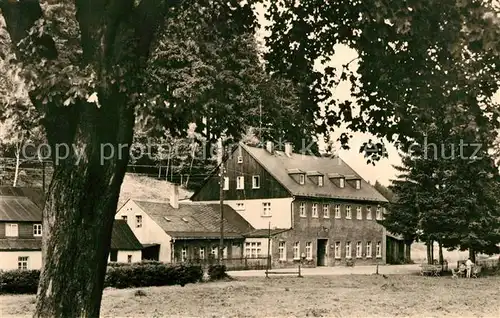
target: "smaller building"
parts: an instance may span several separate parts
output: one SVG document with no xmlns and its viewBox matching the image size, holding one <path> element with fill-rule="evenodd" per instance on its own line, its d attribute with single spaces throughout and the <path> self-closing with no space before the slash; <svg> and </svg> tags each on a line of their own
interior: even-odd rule
<svg viewBox="0 0 500 318">
<path fill-rule="evenodd" d="M 10 187 L 0 187 L 0 270 L 31 269 L 40 269 L 42 266 L 42 251 L 41 253 L 43 229 L 42 227 L 43 195 L 42 189 Z M 111 243 L 110 261 L 127 262 L 139 262 L 142 258 L 141 252 L 142 246 L 126 223 L 122 221 L 114 222 Z"/>
<path fill-rule="evenodd" d="M 191 202 L 178 202 L 178 187 L 175 187 L 170 201 L 150 201 L 130 199 L 118 210 L 115 219 L 126 221 L 143 247 L 143 259 L 156 260 L 168 263 L 189 262 L 196 262 L 205 263 L 218 258 L 220 239 L 220 205 L 215 203 L 210 204 Z M 228 205 L 223 205 L 224 259 L 243 259 L 244 251 L 245 233 L 250 233 L 255 230 L 244 218 Z"/>
<path fill-rule="evenodd" d="M 142 259 L 142 251 L 143 247 L 141 243 L 137 239 L 128 225 L 126 221 L 122 220 L 115 220 L 113 226 L 110 249 L 108 262 L 112 262 L 131 263 L 140 262 Z"/>
</svg>

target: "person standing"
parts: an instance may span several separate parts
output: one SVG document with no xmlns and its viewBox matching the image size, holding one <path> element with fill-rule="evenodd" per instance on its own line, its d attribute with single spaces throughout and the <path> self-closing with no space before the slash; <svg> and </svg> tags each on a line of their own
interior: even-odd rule
<svg viewBox="0 0 500 318">
<path fill-rule="evenodd" d="M 472 268 L 474 264 L 471 260 L 472 259 L 468 258 L 465 264 L 466 265 L 467 273 L 467 278 L 470 278 L 471 276 Z"/>
</svg>

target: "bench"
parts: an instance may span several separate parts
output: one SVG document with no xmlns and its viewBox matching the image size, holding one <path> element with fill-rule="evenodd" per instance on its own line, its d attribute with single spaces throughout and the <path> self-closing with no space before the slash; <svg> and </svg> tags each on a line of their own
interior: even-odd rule
<svg viewBox="0 0 500 318">
<path fill-rule="evenodd" d="M 440 276 L 441 273 L 443 269 L 443 266 L 439 265 L 432 265 L 426 264 L 422 264 L 420 265 L 421 269 L 420 274 L 423 276 Z"/>
</svg>

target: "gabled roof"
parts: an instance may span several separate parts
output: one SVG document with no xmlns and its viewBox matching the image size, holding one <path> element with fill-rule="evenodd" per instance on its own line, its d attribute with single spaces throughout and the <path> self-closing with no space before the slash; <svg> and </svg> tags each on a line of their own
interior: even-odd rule
<svg viewBox="0 0 500 318">
<path fill-rule="evenodd" d="M 14 195 L 4 196 L 0 195 L 0 221 L 34 222 L 40 222 L 42 219 L 42 209 L 34 203 L 28 197 L 20 196 L 12 196 Z"/>
<path fill-rule="evenodd" d="M 220 238 L 220 205 L 194 202 L 179 202 L 179 208 L 175 209 L 167 202 L 154 202 L 150 201 L 132 200 L 168 234 L 174 238 L 182 239 L 197 238 Z M 242 238 L 242 233 L 251 231 L 253 228 L 249 223 L 228 205 L 224 205 L 224 235 L 228 238 Z"/>
<path fill-rule="evenodd" d="M 24 197 L 28 198 L 37 206 L 43 210 L 45 201 L 44 198 L 44 194 L 42 188 L 24 187 L 2 186 L 0 186 L 0 196 Z"/>
<path fill-rule="evenodd" d="M 271 154 L 262 148 L 251 147 L 247 145 L 241 144 L 242 147 L 294 196 L 355 200 L 359 200 L 381 202 L 388 202 L 376 189 L 364 180 L 349 166 L 344 161 L 338 157 L 332 158 L 311 156 L 293 153 L 288 157 L 278 150 Z M 343 188 L 339 188 L 329 180 L 325 180 L 324 185 L 321 187 L 313 183 L 299 184 L 288 174 L 291 169 L 299 169 L 303 171 L 318 171 L 329 176 L 333 174 L 341 176 L 346 176 L 355 177 L 361 180 L 361 189 L 356 189 L 348 185 Z"/>
<path fill-rule="evenodd" d="M 111 249 L 124 250 L 142 250 L 143 246 L 137 239 L 128 225 L 125 220 L 115 220 L 113 226 L 111 241 Z M 41 250 L 42 244 L 42 239 L 38 237 L 39 238 L 6 238 L 0 239 L 0 250 L 9 251 L 37 251 Z M 41 218 L 34 221 L 41 222 Z"/>
<path fill-rule="evenodd" d="M 142 244 L 138 240 L 130 228 L 125 220 L 114 220 L 111 240 L 111 244 L 110 248 L 117 250 L 142 250 Z"/>
</svg>

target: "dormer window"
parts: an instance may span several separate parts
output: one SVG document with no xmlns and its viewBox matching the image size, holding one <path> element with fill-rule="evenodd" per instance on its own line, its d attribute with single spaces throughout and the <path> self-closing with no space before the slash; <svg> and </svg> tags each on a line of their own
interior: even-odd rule
<svg viewBox="0 0 500 318">
<path fill-rule="evenodd" d="M 299 177 L 299 183 L 302 185 L 306 184 L 305 183 L 305 176 L 304 174 L 300 174 Z"/>
<path fill-rule="evenodd" d="M 355 181 L 356 189 L 360 189 L 361 187 L 361 180 L 357 180 Z"/>
<path fill-rule="evenodd" d="M 339 180 L 339 184 L 340 188 L 344 188 L 345 186 L 345 178 L 340 178 Z"/>
<path fill-rule="evenodd" d="M 324 184 L 324 177 L 322 176 L 318 176 L 318 184 L 321 188 Z"/>
</svg>

